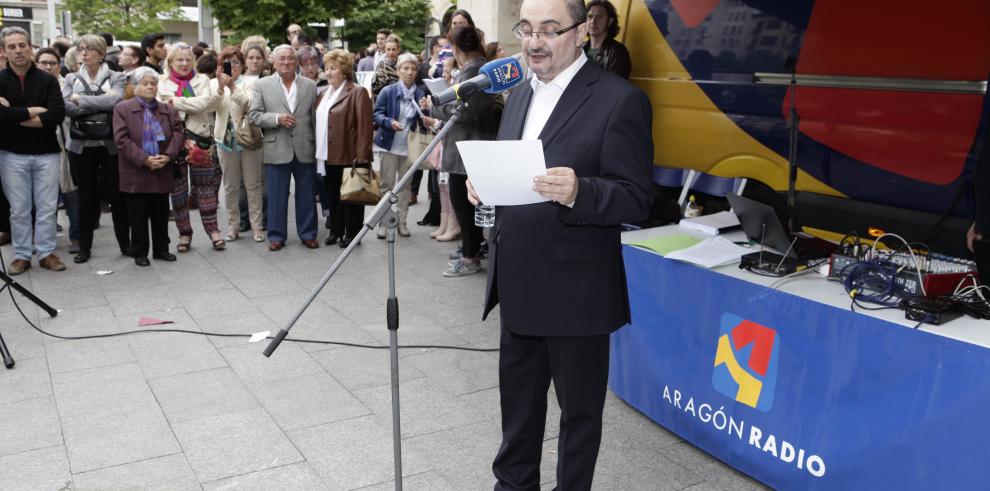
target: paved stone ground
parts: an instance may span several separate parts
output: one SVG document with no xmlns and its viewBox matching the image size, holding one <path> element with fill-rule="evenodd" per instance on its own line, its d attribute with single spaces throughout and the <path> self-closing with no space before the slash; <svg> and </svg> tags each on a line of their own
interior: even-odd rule
<svg viewBox="0 0 990 491">
<path fill-rule="evenodd" d="M 249 344 L 246 338 L 164 333 L 82 340 L 62 340 L 38 334 L 21 318 L 5 291 L 0 299 L 0 330 L 17 362 L 15 369 L 0 371 L 0 489 L 393 489 L 388 351 L 315 344 L 284 343 L 270 360 L 261 355 L 265 343 Z M 134 330 L 141 315 L 175 322 L 166 327 L 220 333 L 251 333 L 277 329 L 287 321 L 341 250 L 337 246 L 308 251 L 293 237 L 278 254 L 243 237 L 221 252 L 212 251 L 195 215 L 194 249 L 174 263 L 153 262 L 151 268 L 140 268 L 118 253 L 113 241 L 109 215 L 104 215 L 90 263 L 73 265 L 62 235 L 58 252 L 68 263 L 68 271 L 56 274 L 36 267 L 16 280 L 62 312 L 51 319 L 23 297 L 18 302 L 26 315 L 43 329 L 58 335 L 93 335 Z M 404 485 L 409 489 L 492 489 L 490 463 L 500 441 L 496 354 L 432 349 L 408 349 L 400 352 Z M 430 241 L 427 228 L 412 225 L 413 237 L 397 242 L 397 287 L 402 311 L 399 344 L 440 344 L 480 347 L 497 347 L 498 321 L 480 322 L 484 275 L 447 279 L 439 275 L 453 246 Z M 753 489 L 762 487 L 653 423 L 610 393 L 606 404 L 604 436 L 595 483 L 596 489 Z M 301 319 L 292 336 L 387 346 L 384 312 L 387 279 L 384 242 L 370 235 Z M 558 412 L 551 394 L 543 469 L 544 489 L 553 487 Z M 411 208 L 411 222 L 425 214 L 426 203 Z M 5 245 L 4 260 L 10 263 L 13 252 Z"/>
</svg>

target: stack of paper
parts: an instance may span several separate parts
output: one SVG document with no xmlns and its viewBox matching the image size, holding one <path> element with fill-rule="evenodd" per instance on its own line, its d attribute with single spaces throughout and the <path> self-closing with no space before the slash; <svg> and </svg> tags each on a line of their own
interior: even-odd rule
<svg viewBox="0 0 990 491">
<path fill-rule="evenodd" d="M 701 239 L 683 234 L 673 234 L 641 240 L 636 242 L 631 242 L 630 245 L 646 249 L 657 253 L 665 257 L 672 252 L 688 248 L 701 242 Z"/>
<path fill-rule="evenodd" d="M 704 240 L 694 246 L 667 254 L 666 258 L 687 262 L 710 268 L 738 261 L 742 256 L 753 251 L 740 246 L 722 237 L 712 237 Z"/>
<path fill-rule="evenodd" d="M 731 211 L 723 211 L 714 214 L 691 218 L 687 218 L 683 219 L 679 222 L 679 226 L 704 233 L 715 235 L 735 228 L 740 226 L 739 220 L 736 214 Z"/>
</svg>

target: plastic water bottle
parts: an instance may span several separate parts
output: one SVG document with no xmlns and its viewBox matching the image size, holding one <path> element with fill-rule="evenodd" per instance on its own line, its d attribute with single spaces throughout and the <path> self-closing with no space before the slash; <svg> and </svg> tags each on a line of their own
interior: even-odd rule
<svg viewBox="0 0 990 491">
<path fill-rule="evenodd" d="M 702 207 L 697 203 L 694 195 L 690 195 L 687 203 L 684 209 L 683 214 L 684 218 L 692 218 L 696 217 L 701 216 L 702 212 Z"/>
<path fill-rule="evenodd" d="M 476 206 L 474 219 L 475 225 L 482 228 L 489 228 L 495 225 L 495 205 L 487 205 L 480 203 Z"/>
</svg>

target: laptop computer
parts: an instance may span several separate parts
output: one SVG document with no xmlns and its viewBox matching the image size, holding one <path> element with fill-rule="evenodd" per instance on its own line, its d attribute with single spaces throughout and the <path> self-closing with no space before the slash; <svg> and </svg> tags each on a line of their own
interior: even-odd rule
<svg viewBox="0 0 990 491">
<path fill-rule="evenodd" d="M 744 231 L 749 239 L 775 250 L 782 254 L 786 251 L 788 257 L 798 259 L 813 259 L 829 257 L 837 248 L 836 244 L 805 234 L 788 234 L 779 219 L 773 207 L 748 198 L 732 194 L 726 195 Z"/>
</svg>

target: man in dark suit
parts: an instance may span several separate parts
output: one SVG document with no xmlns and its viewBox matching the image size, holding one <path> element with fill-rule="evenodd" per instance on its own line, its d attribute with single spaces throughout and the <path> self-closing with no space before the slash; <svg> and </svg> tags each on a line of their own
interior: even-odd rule
<svg viewBox="0 0 990 491">
<path fill-rule="evenodd" d="M 501 303 L 501 351 L 499 368 L 503 440 L 493 465 L 497 489 L 539 489 L 548 385 L 553 381 L 561 413 L 556 480 L 559 489 L 578 490 L 591 488 L 600 441 L 609 362 L 609 334 L 628 322 L 630 317 L 620 242 L 620 223 L 644 220 L 651 206 L 652 106 L 644 93 L 619 77 L 605 71 L 587 59 L 581 48 L 587 33 L 585 6 L 581 0 L 525 0 L 521 8 L 521 20 L 513 31 L 521 39 L 526 61 L 535 78 L 514 89 L 505 106 L 498 140 L 541 139 L 548 166 L 547 176 L 535 178 L 534 189 L 551 201 L 523 206 L 499 207 L 496 212 L 485 314 Z"/>
</svg>

